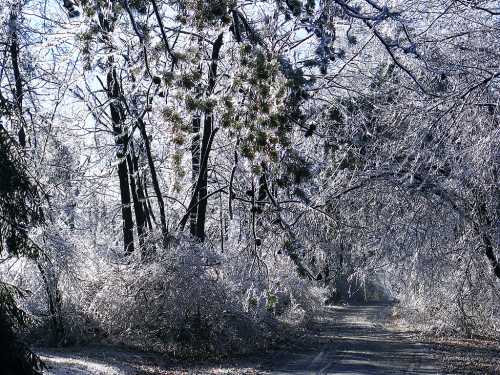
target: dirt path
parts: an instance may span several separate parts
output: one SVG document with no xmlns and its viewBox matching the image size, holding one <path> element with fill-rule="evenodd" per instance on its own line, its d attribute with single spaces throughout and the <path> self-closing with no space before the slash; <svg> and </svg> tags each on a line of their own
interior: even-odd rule
<svg viewBox="0 0 500 375">
<path fill-rule="evenodd" d="M 432 349 L 423 343 L 416 342 L 408 335 L 394 329 L 390 329 L 387 323 L 390 316 L 391 306 L 347 306 L 326 308 L 322 319 L 314 323 L 309 337 L 305 337 L 303 347 L 293 351 L 277 353 L 260 367 L 267 372 L 275 375 L 296 374 L 427 374 L 441 374 L 439 368 L 431 356 Z"/>
<path fill-rule="evenodd" d="M 158 356 L 137 353 L 106 348 L 94 348 L 78 350 L 78 356 L 74 352 L 58 351 L 39 351 L 43 358 L 51 367 L 44 374 L 57 375 L 75 374 L 82 375 L 110 374 L 117 375 L 158 374 L 271 374 L 275 375 L 296 374 L 310 375 L 332 374 L 441 374 L 439 367 L 430 355 L 432 349 L 423 343 L 416 342 L 408 335 L 397 330 L 389 328 L 387 324 L 391 306 L 347 306 L 345 307 L 326 307 L 321 317 L 313 322 L 303 337 L 291 344 L 289 348 L 237 362 L 231 365 L 200 365 L 188 368 L 178 364 L 167 363 Z"/>
</svg>

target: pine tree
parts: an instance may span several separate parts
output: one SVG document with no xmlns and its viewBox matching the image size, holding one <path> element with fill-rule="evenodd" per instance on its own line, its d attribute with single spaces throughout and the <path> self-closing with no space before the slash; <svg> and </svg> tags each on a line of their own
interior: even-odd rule
<svg viewBox="0 0 500 375">
<path fill-rule="evenodd" d="M 0 124 L 0 256 L 37 258 L 40 254 L 38 246 L 31 241 L 28 235 L 29 227 L 43 222 L 43 215 L 39 207 L 39 195 L 37 186 L 33 183 L 19 154 L 15 143 L 4 128 Z M 39 374 L 43 365 L 41 361 L 16 335 L 16 331 L 26 327 L 29 317 L 16 305 L 16 298 L 23 297 L 23 291 L 9 284 L 0 281 L 0 362 L 3 375 L 28 375 Z"/>
</svg>

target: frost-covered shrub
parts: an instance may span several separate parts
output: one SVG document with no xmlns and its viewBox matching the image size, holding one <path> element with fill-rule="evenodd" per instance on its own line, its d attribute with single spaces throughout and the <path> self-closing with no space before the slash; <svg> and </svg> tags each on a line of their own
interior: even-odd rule
<svg viewBox="0 0 500 375">
<path fill-rule="evenodd" d="M 272 316 L 262 307 L 257 315 L 238 298 L 233 280 L 224 277 L 220 264 L 221 258 L 206 248 L 193 243 L 187 244 L 183 240 L 183 245 L 172 246 L 169 250 L 156 254 L 152 260 L 145 262 L 132 258 L 128 264 L 115 265 L 102 275 L 102 285 L 88 307 L 87 314 L 98 322 L 111 341 L 136 345 L 146 348 L 183 354 L 190 353 L 212 353 L 243 352 L 268 343 L 271 334 Z"/>
<path fill-rule="evenodd" d="M 500 296 L 496 282 L 492 275 L 484 274 L 484 265 L 481 261 L 476 265 L 469 264 L 467 272 L 463 273 L 460 277 L 443 274 L 438 284 L 426 286 L 424 282 L 413 284 L 411 288 L 401 292 L 401 299 L 399 309 L 399 317 L 407 323 L 423 331 L 440 336 L 463 336 L 471 338 L 475 337 L 496 338 L 500 337 Z"/>
<path fill-rule="evenodd" d="M 500 338 L 500 298 L 499 285 L 481 251 L 467 251 L 463 249 L 481 249 L 473 232 L 465 232 L 463 236 L 453 238 L 453 234 L 439 227 L 440 236 L 436 236 L 440 242 L 435 239 L 421 241 L 419 251 L 406 258 L 406 264 L 392 265 L 388 270 L 388 286 L 400 301 L 399 312 L 401 319 L 412 326 L 435 335 Z M 448 241 L 451 237 L 455 241 Z"/>
<path fill-rule="evenodd" d="M 260 255 L 259 266 L 253 254 L 244 253 L 245 241 L 229 240 L 223 252 L 209 244 L 200 244 L 187 237 L 173 239 L 167 251 L 158 246 L 160 234 L 152 234 L 146 240 L 144 251 L 127 256 L 119 253 L 112 242 L 107 249 L 87 245 L 93 240 L 83 236 L 76 238 L 71 232 L 53 229 L 40 234 L 47 246 L 44 260 L 39 262 L 18 261 L 15 267 L 10 267 L 9 279 L 19 286 L 32 291 L 31 296 L 23 301 L 23 306 L 33 315 L 35 323 L 29 336 L 39 344 L 67 345 L 97 342 L 117 343 L 182 355 L 195 355 L 241 353 L 266 347 L 281 339 L 283 331 L 287 326 L 305 323 L 314 316 L 316 310 L 326 300 L 326 290 L 316 282 L 299 277 L 294 264 L 286 254 L 275 255 L 274 250 L 282 239 L 277 236 Z M 57 315 L 63 328 L 56 340 L 51 340 L 54 328 L 48 292 L 59 297 Z M 44 268 L 45 280 L 39 268 Z M 106 233 L 100 233 L 101 238 L 106 238 Z"/>
</svg>

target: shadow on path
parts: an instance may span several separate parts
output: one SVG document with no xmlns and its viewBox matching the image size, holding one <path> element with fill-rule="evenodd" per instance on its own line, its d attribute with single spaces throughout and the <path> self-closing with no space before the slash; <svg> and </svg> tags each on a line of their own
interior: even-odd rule
<svg viewBox="0 0 500 375">
<path fill-rule="evenodd" d="M 370 306 L 357 306 L 327 307 L 320 320 L 313 323 L 311 332 L 296 349 L 274 353 L 261 364 L 260 368 L 267 373 L 276 374 L 393 374 L 441 374 L 431 356 L 431 348 L 424 344 L 414 342 L 409 335 L 386 328 L 384 324 L 390 315 L 391 306 L 383 305 L 372 305 Z"/>
</svg>

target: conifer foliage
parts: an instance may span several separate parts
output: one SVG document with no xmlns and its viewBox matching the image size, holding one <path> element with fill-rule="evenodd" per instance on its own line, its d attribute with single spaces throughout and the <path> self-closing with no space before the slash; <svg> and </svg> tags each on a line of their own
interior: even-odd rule
<svg viewBox="0 0 500 375">
<path fill-rule="evenodd" d="M 26 257 L 35 260 L 39 255 L 40 248 L 29 238 L 28 233 L 31 227 L 42 223 L 43 219 L 38 191 L 28 173 L 21 156 L 19 154 L 19 147 L 9 136 L 3 127 L 0 127 L 0 254 L 2 258 L 9 257 Z M 23 375 L 38 374 L 42 364 L 39 359 L 17 336 L 17 331 L 28 328 L 29 316 L 17 306 L 17 299 L 25 297 L 25 292 L 13 285 L 0 281 L 0 361 L 2 365 L 2 371 L 7 375 Z"/>
</svg>

